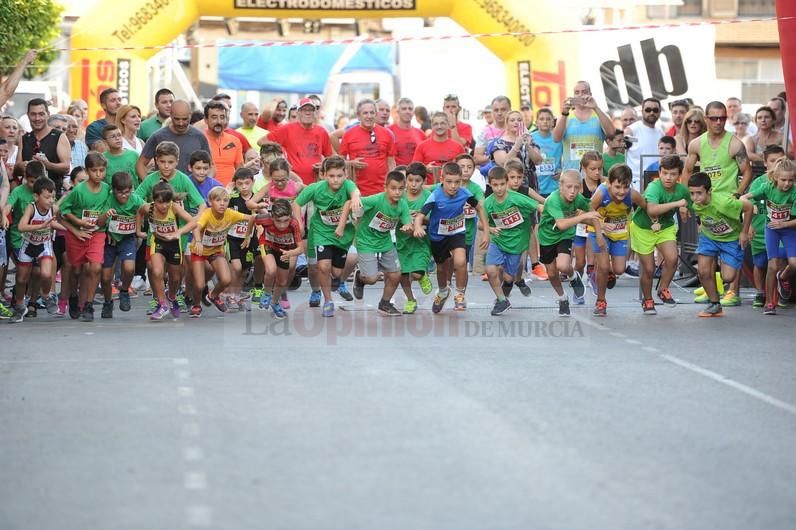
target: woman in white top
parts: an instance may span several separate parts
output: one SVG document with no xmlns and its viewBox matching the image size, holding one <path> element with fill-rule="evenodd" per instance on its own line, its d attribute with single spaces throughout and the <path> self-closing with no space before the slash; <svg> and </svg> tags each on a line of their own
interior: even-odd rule
<svg viewBox="0 0 796 530">
<path fill-rule="evenodd" d="M 749 159 L 754 163 L 759 164 L 764 164 L 763 153 L 764 149 L 769 145 L 781 145 L 783 142 L 783 134 L 774 129 L 775 119 L 775 113 L 770 107 L 764 106 L 757 109 L 755 116 L 755 120 L 758 130 L 757 134 L 745 138 L 744 141 Z"/>
<path fill-rule="evenodd" d="M 137 135 L 142 120 L 141 115 L 141 110 L 137 106 L 131 105 L 124 105 L 118 111 L 116 117 L 116 123 L 122 132 L 123 140 L 123 147 L 134 151 L 140 155 L 144 147 L 144 143 Z"/>
</svg>

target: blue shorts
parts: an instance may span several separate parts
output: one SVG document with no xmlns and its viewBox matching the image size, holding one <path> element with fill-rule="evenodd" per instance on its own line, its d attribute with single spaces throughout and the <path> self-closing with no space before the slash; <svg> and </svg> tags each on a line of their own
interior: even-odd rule
<svg viewBox="0 0 796 530">
<path fill-rule="evenodd" d="M 744 253 L 738 241 L 722 242 L 716 241 L 700 233 L 696 254 L 713 257 L 719 257 L 722 263 L 738 270 L 742 269 L 744 258 Z"/>
<path fill-rule="evenodd" d="M 587 238 L 588 237 L 582 236 L 575 235 L 573 239 L 573 247 L 585 247 Z"/>
<path fill-rule="evenodd" d="M 766 227 L 765 231 L 766 251 L 769 259 L 781 258 L 780 253 L 781 247 L 784 247 L 785 257 L 784 259 L 796 257 L 796 228 L 780 229 L 773 229 Z"/>
<path fill-rule="evenodd" d="M 117 257 L 118 257 L 120 261 L 135 261 L 137 250 L 137 238 L 134 236 L 129 236 L 124 238 L 112 245 L 107 240 L 104 249 L 104 255 L 103 268 L 112 268 Z"/>
<path fill-rule="evenodd" d="M 769 260 L 767 252 L 761 252 L 752 256 L 754 266 L 759 269 L 766 269 Z M 780 246 L 777 258 L 783 260 L 787 260 L 787 256 L 784 247 Z"/>
<path fill-rule="evenodd" d="M 628 240 L 620 240 L 614 241 L 604 236 L 609 256 L 626 257 L 628 254 Z M 590 232 L 589 238 L 593 252 L 598 254 L 601 251 L 597 242 L 596 234 Z"/>
<path fill-rule="evenodd" d="M 494 243 L 490 242 L 486 255 L 486 266 L 501 266 L 506 274 L 513 276 L 515 276 L 519 269 L 521 254 L 513 254 L 507 253 L 502 250 Z"/>
</svg>

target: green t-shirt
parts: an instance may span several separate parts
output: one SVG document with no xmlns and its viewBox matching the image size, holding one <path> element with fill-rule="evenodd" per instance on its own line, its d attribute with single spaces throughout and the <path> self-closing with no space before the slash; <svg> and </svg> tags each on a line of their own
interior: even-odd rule
<svg viewBox="0 0 796 530">
<path fill-rule="evenodd" d="M 117 200 L 113 192 L 111 191 L 105 211 L 113 208 L 117 214 L 107 220 L 107 231 L 109 235 L 113 240 L 118 241 L 135 234 L 135 224 L 136 212 L 144 203 L 143 199 L 132 193 L 125 204 L 120 204 Z"/>
<path fill-rule="evenodd" d="M 428 236 L 416 239 L 413 235 L 404 233 L 400 231 L 396 231 L 396 246 L 398 253 L 401 266 L 402 272 L 407 272 L 426 271 L 430 259 L 430 246 Z M 423 189 L 417 199 L 413 200 L 409 200 L 408 196 L 404 194 L 412 218 L 419 213 L 431 192 L 427 189 Z"/>
<path fill-rule="evenodd" d="M 693 203 L 692 207 L 695 213 L 700 217 L 701 227 L 701 233 L 710 239 L 720 242 L 730 242 L 738 240 L 742 227 L 740 217 L 743 210 L 743 202 L 726 193 L 712 193 L 711 202 L 703 206 Z"/>
<path fill-rule="evenodd" d="M 23 184 L 18 186 L 12 190 L 8 198 L 7 203 L 11 208 L 12 218 L 9 229 L 11 245 L 13 249 L 19 249 L 22 245 L 22 236 L 18 229 L 19 222 L 27 206 L 33 202 L 33 191 Z"/>
<path fill-rule="evenodd" d="M 757 213 L 755 213 L 752 219 L 751 225 L 754 231 L 754 235 L 750 243 L 753 256 L 766 252 L 765 237 L 765 231 L 767 220 L 766 200 L 763 198 L 758 200 L 751 200 L 757 209 Z M 769 179 L 768 174 L 763 174 L 755 179 L 750 186 L 749 193 L 753 195 L 759 192 Z"/>
<path fill-rule="evenodd" d="M 796 187 L 791 188 L 788 192 L 784 192 L 778 189 L 776 183 L 769 181 L 762 184 L 752 195 L 753 200 L 765 200 L 766 209 L 768 222 L 775 221 L 789 221 L 796 216 Z"/>
<path fill-rule="evenodd" d="M 62 202 L 60 208 L 62 215 L 71 214 L 78 218 L 95 223 L 101 214 L 107 211 L 107 204 L 110 194 L 110 187 L 105 182 L 101 182 L 99 191 L 93 192 L 88 186 L 88 181 L 84 181 L 77 185 Z M 98 231 L 105 231 L 105 226 L 97 228 Z"/>
<path fill-rule="evenodd" d="M 730 132 L 726 132 L 719 146 L 715 149 L 710 145 L 707 132 L 700 137 L 700 160 L 701 170 L 707 174 L 711 180 L 711 189 L 713 193 L 725 193 L 732 194 L 736 192 L 738 188 L 739 167 L 734 158 L 730 156 L 729 151 L 730 145 L 734 134 Z"/>
<path fill-rule="evenodd" d="M 341 248 L 348 249 L 353 241 L 355 230 L 353 225 L 348 221 L 342 238 L 337 238 L 335 231 L 345 202 L 349 200 L 353 192 L 357 190 L 355 184 L 349 180 L 344 180 L 342 185 L 336 192 L 330 189 L 327 181 L 316 182 L 306 187 L 301 191 L 296 199 L 296 203 L 301 207 L 310 202 L 314 202 L 314 212 L 309 222 L 309 228 L 312 233 L 311 238 L 314 246 L 334 245 Z"/>
<path fill-rule="evenodd" d="M 589 200 L 579 193 L 571 203 L 565 202 L 561 196 L 558 189 L 546 199 L 538 230 L 538 237 L 540 245 L 549 246 L 554 245 L 563 240 L 574 238 L 576 230 L 575 225 L 563 231 L 559 230 L 556 225 L 556 220 L 577 216 L 577 210 L 590 211 L 591 207 Z"/>
<path fill-rule="evenodd" d="M 363 215 L 359 222 L 356 232 L 356 247 L 359 252 L 373 253 L 386 252 L 394 248 L 391 231 L 395 230 L 400 231 L 401 226 L 412 223 L 412 218 L 408 203 L 403 197 L 394 205 L 387 199 L 385 191 L 377 194 L 362 198 Z"/>
<path fill-rule="evenodd" d="M 133 178 L 133 187 L 137 187 L 138 179 L 136 169 L 136 165 L 138 158 L 138 154 L 132 150 L 126 149 L 119 155 L 113 155 L 108 152 L 102 153 L 108 163 L 105 180 L 108 185 L 112 185 L 112 176 L 117 172 L 126 172 Z"/>
<path fill-rule="evenodd" d="M 178 170 L 172 178 L 167 181 L 172 187 L 175 194 L 184 194 L 183 200 L 174 201 L 187 210 L 193 209 L 197 209 L 206 202 L 188 176 Z M 135 189 L 135 194 L 146 202 L 152 202 L 152 189 L 158 183 L 166 180 L 161 177 L 160 172 L 153 172 L 147 176 L 141 184 Z"/>
<path fill-rule="evenodd" d="M 620 164 L 624 164 L 626 159 L 624 153 L 618 153 L 614 158 L 606 153 L 603 153 L 603 176 L 607 177 L 610 169 L 615 165 Z"/>
<path fill-rule="evenodd" d="M 501 229 L 499 234 L 492 236 L 491 241 L 497 245 L 503 252 L 510 254 L 520 254 L 528 249 L 531 231 L 531 219 L 538 206 L 537 202 L 529 197 L 517 192 L 509 190 L 503 202 L 499 202 L 494 193 L 485 199 L 484 206 L 489 225 Z"/>
<path fill-rule="evenodd" d="M 147 119 L 142 121 L 139 128 L 138 135 L 142 140 L 146 141 L 153 134 L 163 126 L 163 124 L 159 117 L 157 113 L 151 117 Z"/>
<path fill-rule="evenodd" d="M 647 202 L 659 205 L 678 201 L 682 199 L 686 200 L 689 208 L 691 204 L 690 192 L 687 187 L 679 183 L 675 183 L 674 189 L 670 192 L 666 190 L 660 180 L 656 179 L 645 190 L 644 197 Z M 637 208 L 633 217 L 633 222 L 637 227 L 648 230 L 651 229 L 652 221 L 644 208 Z M 672 209 L 659 216 L 658 221 L 662 229 L 668 228 L 674 225 L 674 216 L 678 209 Z"/>
</svg>

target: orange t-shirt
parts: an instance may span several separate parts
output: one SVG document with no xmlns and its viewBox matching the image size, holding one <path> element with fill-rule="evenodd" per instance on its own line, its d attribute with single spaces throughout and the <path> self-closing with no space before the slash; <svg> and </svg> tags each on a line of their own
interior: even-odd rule
<svg viewBox="0 0 796 530">
<path fill-rule="evenodd" d="M 226 132 L 222 132 L 220 136 L 216 137 L 209 129 L 204 132 L 210 148 L 210 152 L 216 171 L 215 178 L 225 186 L 229 184 L 232 180 L 235 170 L 243 164 L 243 149 L 240 140 L 236 137 Z"/>
</svg>

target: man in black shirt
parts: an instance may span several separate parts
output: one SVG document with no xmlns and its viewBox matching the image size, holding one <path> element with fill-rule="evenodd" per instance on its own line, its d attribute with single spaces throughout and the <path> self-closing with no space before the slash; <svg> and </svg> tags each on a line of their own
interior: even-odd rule
<svg viewBox="0 0 796 530">
<path fill-rule="evenodd" d="M 40 98 L 35 98 L 28 101 L 27 112 L 32 131 L 22 137 L 19 147 L 19 153 L 15 167 L 15 174 L 24 174 L 27 163 L 33 160 L 41 161 L 47 171 L 48 177 L 55 182 L 56 190 L 56 195 L 60 197 L 64 175 L 69 172 L 71 160 L 71 147 L 66 135 L 48 125 L 49 112 L 47 102 Z"/>
</svg>

